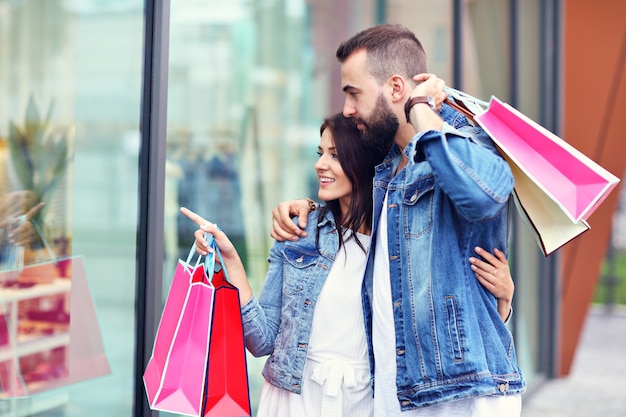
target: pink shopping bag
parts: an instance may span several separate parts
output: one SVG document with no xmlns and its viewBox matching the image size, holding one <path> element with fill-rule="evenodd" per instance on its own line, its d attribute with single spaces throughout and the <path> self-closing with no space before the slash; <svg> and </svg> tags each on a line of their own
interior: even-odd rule
<svg viewBox="0 0 626 417">
<path fill-rule="evenodd" d="M 457 90 L 447 89 L 454 101 L 447 102 L 480 126 L 488 133 L 511 168 L 515 179 L 514 198 L 518 212 L 546 256 L 589 229 L 587 220 L 618 183 L 619 179 L 573 147 L 514 108 L 493 97 L 486 103 Z"/>
<path fill-rule="evenodd" d="M 512 107 L 492 96 L 488 110 L 474 118 L 487 131 L 503 152 L 531 178 L 547 194 L 560 205 L 573 222 L 579 222 L 588 218 L 620 180 L 563 140 L 527 117 Z"/>
<path fill-rule="evenodd" d="M 201 417 L 205 384 L 205 374 L 209 345 L 214 293 L 214 289 L 207 279 L 204 264 L 189 265 L 189 258 L 187 262 L 179 260 L 160 321 L 154 343 L 153 352 L 143 376 L 144 384 L 151 409 Z"/>
<path fill-rule="evenodd" d="M 70 334 L 69 357 L 69 383 L 76 383 L 104 376 L 111 374 L 111 368 L 105 351 L 100 328 L 86 275 L 82 257 L 81 256 L 63 259 L 59 261 L 60 268 L 64 269 L 67 275 L 71 275 L 72 284 L 70 299 Z"/>
<path fill-rule="evenodd" d="M 36 223 L 31 221 L 45 248 L 40 251 L 47 260 L 31 264 L 25 264 L 26 257 L 17 257 L 7 268 L 0 271 L 0 399 L 21 397 L 43 392 L 110 374 L 111 370 L 104 348 L 97 317 L 87 279 L 82 257 L 57 258 L 54 251 Z M 20 248 L 10 248 L 15 251 Z"/>
</svg>

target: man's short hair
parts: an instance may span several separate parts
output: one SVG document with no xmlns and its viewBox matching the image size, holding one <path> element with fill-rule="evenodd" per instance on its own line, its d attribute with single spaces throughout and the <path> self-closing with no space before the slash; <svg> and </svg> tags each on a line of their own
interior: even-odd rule
<svg viewBox="0 0 626 417">
<path fill-rule="evenodd" d="M 399 74 L 412 82 L 412 77 L 418 74 L 427 72 L 426 54 L 420 42 L 412 31 L 400 24 L 382 24 L 363 30 L 341 44 L 335 54 L 341 64 L 355 51 L 363 49 L 367 51 L 367 70 L 381 84 L 394 74 Z"/>
</svg>

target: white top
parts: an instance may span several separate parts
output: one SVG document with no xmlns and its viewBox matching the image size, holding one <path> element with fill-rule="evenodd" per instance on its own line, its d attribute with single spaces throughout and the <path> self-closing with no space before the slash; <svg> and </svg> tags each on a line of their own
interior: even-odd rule
<svg viewBox="0 0 626 417">
<path fill-rule="evenodd" d="M 370 376 L 361 295 L 361 287 L 366 263 L 367 255 L 358 245 L 354 239 L 348 239 L 338 253 L 320 293 L 315 309 L 306 361 L 303 373 L 302 394 L 298 395 L 275 387 L 266 381 L 262 390 L 257 417 L 269 416 L 274 417 L 372 417 L 373 403 L 369 382 Z M 370 250 L 370 236 L 358 234 L 358 238 L 366 250 Z"/>
<path fill-rule="evenodd" d="M 374 259 L 373 293 L 372 312 L 373 327 L 372 331 L 375 369 L 374 416 L 381 417 L 519 417 L 521 413 L 521 395 L 509 396 L 487 396 L 448 402 L 424 408 L 401 412 L 397 396 L 396 375 L 397 367 L 396 363 L 395 332 L 392 304 L 391 289 L 389 270 L 389 257 L 387 237 L 387 196 L 385 196 L 382 212 L 376 236 L 376 255 Z"/>
<path fill-rule="evenodd" d="M 315 308 L 309 344 L 308 356 L 315 358 L 333 357 L 344 360 L 352 361 L 368 365 L 367 350 L 361 292 L 367 253 L 362 250 L 354 239 L 348 239 L 337 253 L 335 260 L 320 294 Z M 370 235 L 356 234 L 365 249 L 369 251 L 370 241 Z M 344 233 L 344 240 L 348 234 Z"/>
</svg>

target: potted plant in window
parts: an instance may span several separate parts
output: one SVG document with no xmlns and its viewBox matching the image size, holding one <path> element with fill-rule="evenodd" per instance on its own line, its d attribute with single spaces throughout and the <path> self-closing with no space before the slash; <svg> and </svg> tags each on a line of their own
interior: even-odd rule
<svg viewBox="0 0 626 417">
<path fill-rule="evenodd" d="M 45 235 L 48 204 L 61 181 L 65 178 L 64 175 L 70 162 L 69 151 L 69 129 L 50 130 L 50 119 L 53 107 L 52 103 L 45 118 L 41 117 L 39 110 L 32 96 L 28 100 L 24 123 L 20 126 L 13 122 L 9 123 L 8 145 L 12 170 L 17 183 L 11 192 L 2 197 L 19 199 L 20 204 L 13 204 L 19 211 L 12 213 L 17 222 L 13 226 L 26 225 L 30 236 L 29 244 L 20 245 L 22 249 L 21 261 L 26 265 L 44 260 L 55 260 L 58 255 L 53 253 Z M 23 272 L 20 280 L 29 280 Z M 62 241 L 67 239 L 62 237 Z"/>
</svg>

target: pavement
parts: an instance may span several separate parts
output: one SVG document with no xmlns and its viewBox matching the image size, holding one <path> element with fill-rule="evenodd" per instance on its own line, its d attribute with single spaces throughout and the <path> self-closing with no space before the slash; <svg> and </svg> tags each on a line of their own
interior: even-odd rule
<svg viewBox="0 0 626 417">
<path fill-rule="evenodd" d="M 595 305 L 590 308 L 584 327 L 580 342 L 570 374 L 566 377 L 546 380 L 523 396 L 522 417 L 626 417 L 626 308 L 618 305 L 609 310 L 604 306 Z"/>
</svg>

